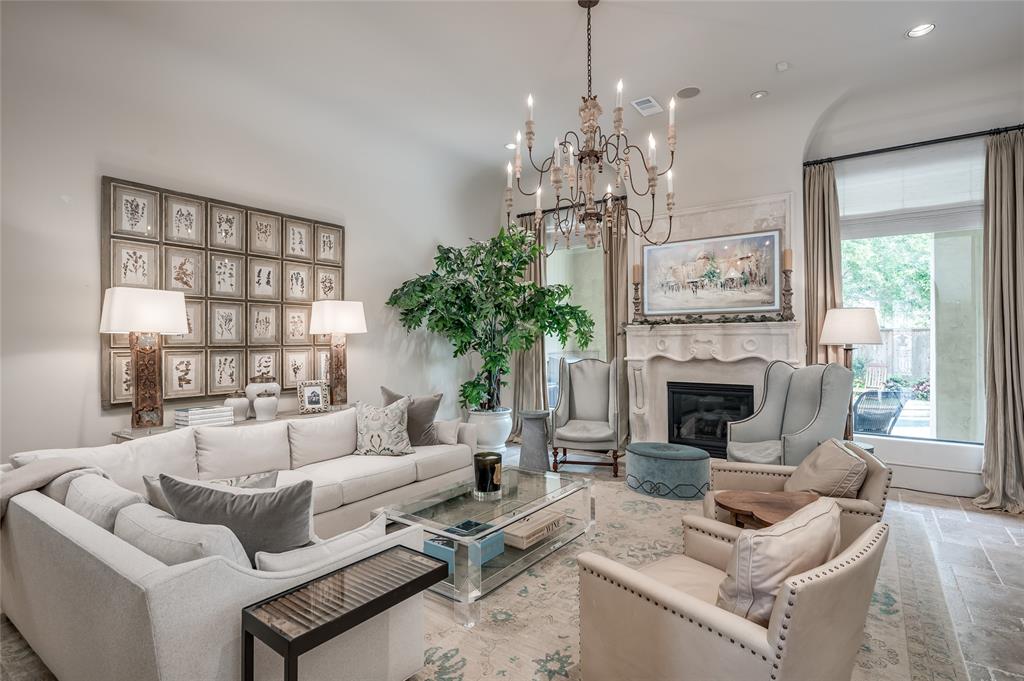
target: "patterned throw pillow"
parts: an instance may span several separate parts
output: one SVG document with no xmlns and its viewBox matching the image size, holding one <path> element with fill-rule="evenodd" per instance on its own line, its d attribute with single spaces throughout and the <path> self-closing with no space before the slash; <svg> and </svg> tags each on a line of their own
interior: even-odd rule
<svg viewBox="0 0 1024 681">
<path fill-rule="evenodd" d="M 377 407 L 361 402 L 356 403 L 357 435 L 357 455 L 388 456 L 400 456 L 414 453 L 407 430 L 408 407 L 410 401 L 408 397 L 404 397 L 386 407 Z"/>
</svg>

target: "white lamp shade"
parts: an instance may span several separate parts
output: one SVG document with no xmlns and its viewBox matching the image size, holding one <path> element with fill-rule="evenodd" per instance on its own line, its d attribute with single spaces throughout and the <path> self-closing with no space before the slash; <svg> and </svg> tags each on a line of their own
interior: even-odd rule
<svg viewBox="0 0 1024 681">
<path fill-rule="evenodd" d="M 309 333 L 314 334 L 351 334 L 366 333 L 367 330 L 362 302 L 350 301 L 317 301 L 313 303 Z"/>
<path fill-rule="evenodd" d="M 183 334 L 188 332 L 188 324 L 184 294 L 180 292 L 123 287 L 112 287 L 105 291 L 99 330 L 102 333 L 133 333 Z"/>
<path fill-rule="evenodd" d="M 833 345 L 878 344 L 882 343 L 876 312 L 873 308 L 834 308 L 827 311 L 820 338 L 820 345 Z"/>
</svg>

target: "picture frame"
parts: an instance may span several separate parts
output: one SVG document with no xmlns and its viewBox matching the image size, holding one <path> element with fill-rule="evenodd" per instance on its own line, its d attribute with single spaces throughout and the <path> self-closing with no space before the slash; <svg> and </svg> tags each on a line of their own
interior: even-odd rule
<svg viewBox="0 0 1024 681">
<path fill-rule="evenodd" d="M 283 298 L 284 302 L 304 302 L 309 303 L 313 302 L 314 290 L 313 265 L 286 261 L 283 265 L 283 281 L 282 286 Z"/>
<path fill-rule="evenodd" d="M 210 300 L 208 304 L 208 344 L 212 346 L 240 346 L 246 344 L 247 331 L 245 303 L 239 303 Z"/>
<path fill-rule="evenodd" d="M 185 304 L 189 332 L 184 334 L 164 335 L 163 340 L 164 344 L 168 346 L 201 346 L 206 344 L 206 300 L 186 299 Z"/>
<path fill-rule="evenodd" d="M 205 202 L 201 200 L 174 194 L 163 194 L 163 241 L 198 246 L 203 246 L 205 242 L 205 223 L 206 211 Z"/>
<path fill-rule="evenodd" d="M 330 393 L 329 384 L 322 380 L 309 380 L 300 382 L 297 386 L 297 393 L 299 414 L 321 413 L 330 411 Z"/>
<path fill-rule="evenodd" d="M 247 382 L 245 360 L 245 352 L 240 349 L 208 349 L 207 354 L 207 394 L 212 395 L 232 394 L 243 390 Z"/>
<path fill-rule="evenodd" d="M 283 251 L 284 258 L 312 262 L 314 245 L 313 240 L 314 232 L 312 223 L 292 218 L 285 218 L 284 223 Z"/>
<path fill-rule="evenodd" d="M 132 370 L 132 351 L 116 350 L 110 351 L 109 372 L 109 386 L 110 390 L 109 399 L 112 404 L 132 403 L 133 399 L 134 387 L 134 378 Z"/>
<path fill-rule="evenodd" d="M 282 264 L 280 260 L 265 258 L 248 258 L 248 275 L 247 286 L 248 300 L 258 300 L 281 301 L 281 276 Z"/>
<path fill-rule="evenodd" d="M 163 250 L 163 290 L 182 292 L 187 296 L 203 296 L 205 292 L 205 255 L 203 250 L 164 245 Z"/>
<path fill-rule="evenodd" d="M 111 254 L 109 276 L 110 286 L 118 286 L 155 289 L 159 288 L 160 260 L 160 248 L 158 244 L 118 239 L 112 239 L 110 243 Z"/>
<path fill-rule="evenodd" d="M 316 246 L 315 259 L 317 263 L 339 265 L 343 263 L 344 254 L 343 233 L 342 229 L 321 224 L 316 224 Z"/>
<path fill-rule="evenodd" d="M 208 228 L 207 241 L 209 248 L 226 250 L 238 252 L 244 252 L 246 248 L 246 215 L 244 209 L 222 204 L 210 202 L 208 206 L 208 217 L 207 222 Z"/>
<path fill-rule="evenodd" d="M 342 272 L 340 268 L 316 266 L 315 271 L 315 300 L 343 300 L 343 289 Z"/>
<path fill-rule="evenodd" d="M 249 303 L 247 312 L 248 324 L 248 332 L 247 341 L 249 345 L 258 345 L 262 346 L 269 345 L 281 345 L 281 306 L 273 304 Z"/>
<path fill-rule="evenodd" d="M 163 350 L 163 388 L 164 396 L 169 399 L 188 397 L 198 397 L 205 394 L 205 367 L 206 351 L 200 348 L 187 350 Z"/>
<path fill-rule="evenodd" d="M 282 319 L 283 345 L 312 345 L 312 340 L 309 331 L 312 307 L 307 305 L 284 305 Z"/>
<path fill-rule="evenodd" d="M 277 257 L 281 257 L 281 220 L 280 216 L 257 211 L 248 211 L 247 229 L 248 233 L 248 251 L 253 254 Z"/>
<path fill-rule="evenodd" d="M 154 241 L 160 240 L 160 197 L 157 192 L 113 182 L 111 186 L 110 227 L 110 234 Z"/>
<path fill-rule="evenodd" d="M 281 349 L 252 349 L 248 351 L 246 367 L 247 367 L 247 382 L 257 378 L 265 379 L 270 378 L 280 380 L 281 375 L 280 371 L 281 365 Z"/>
<path fill-rule="evenodd" d="M 283 389 L 297 388 L 298 384 L 314 378 L 313 356 L 313 348 L 287 348 L 283 350 L 282 373 L 279 381 Z"/>
<path fill-rule="evenodd" d="M 327 348 L 315 348 L 315 375 L 316 379 L 330 384 L 331 349 Z"/>
<path fill-rule="evenodd" d="M 247 281 L 246 260 L 244 256 L 225 253 L 209 252 L 207 280 L 208 288 L 208 297 L 215 298 L 245 299 Z"/>
</svg>

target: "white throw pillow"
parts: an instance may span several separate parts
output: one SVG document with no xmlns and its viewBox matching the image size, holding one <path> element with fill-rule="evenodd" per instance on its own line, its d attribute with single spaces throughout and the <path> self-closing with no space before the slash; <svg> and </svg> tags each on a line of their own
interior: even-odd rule
<svg viewBox="0 0 1024 681">
<path fill-rule="evenodd" d="M 291 463 L 291 468 L 295 469 L 303 466 L 352 454 L 356 449 L 356 409 L 345 410 L 327 415 L 303 419 L 288 420 Z"/>
<path fill-rule="evenodd" d="M 66 507 L 108 531 L 113 531 L 117 514 L 122 508 L 134 504 L 143 504 L 147 501 L 140 495 L 122 487 L 113 481 L 99 475 L 83 475 L 72 480 L 69 486 L 65 503 Z"/>
<path fill-rule="evenodd" d="M 377 407 L 361 402 L 356 403 L 357 429 L 357 454 L 371 456 L 400 456 L 414 453 L 407 431 L 407 411 L 410 401 L 408 397 L 404 397 L 386 407 Z"/>
<path fill-rule="evenodd" d="M 260 425 L 240 427 L 196 427 L 197 460 L 200 480 L 208 480 L 233 477 L 276 470 L 286 470 L 290 468 L 288 421 L 279 421 Z"/>
<path fill-rule="evenodd" d="M 435 433 L 440 444 L 449 445 L 454 445 L 458 444 L 458 431 L 461 420 L 457 419 L 448 421 L 435 421 Z"/>
<path fill-rule="evenodd" d="M 717 606 L 766 627 L 769 621 L 777 595 L 788 578 L 824 564 L 836 554 L 839 544 L 840 509 L 834 500 L 822 498 L 804 507 L 782 521 L 761 530 L 743 530 L 737 539 L 727 566 L 726 577 L 720 585 Z"/>
<path fill-rule="evenodd" d="M 246 567 L 251 565 L 241 544 L 233 532 L 224 526 L 192 523 L 177 520 L 170 514 L 147 504 L 135 504 L 123 508 L 117 515 L 114 527 L 114 534 L 145 553 L 167 565 L 174 565 L 210 556 L 223 556 L 230 561 Z"/>
<path fill-rule="evenodd" d="M 281 553 L 258 552 L 255 556 L 256 569 L 273 572 L 280 572 L 307 567 L 331 557 L 346 553 L 371 541 L 384 537 L 386 533 L 386 516 L 380 513 L 373 520 L 358 528 L 313 545 Z"/>
<path fill-rule="evenodd" d="M 855 498 L 864 482 L 867 472 L 867 463 L 838 439 L 832 438 L 822 443 L 816 448 L 799 464 L 784 484 L 785 491 L 810 491 L 826 497 Z"/>
</svg>

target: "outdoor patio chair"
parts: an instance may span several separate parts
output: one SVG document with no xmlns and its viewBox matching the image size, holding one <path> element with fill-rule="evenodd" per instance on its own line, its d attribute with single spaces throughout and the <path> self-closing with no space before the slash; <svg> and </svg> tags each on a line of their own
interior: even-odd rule
<svg viewBox="0 0 1024 681">
<path fill-rule="evenodd" d="M 858 433 L 890 434 L 902 411 L 904 404 L 899 391 L 893 390 L 868 390 L 858 396 L 853 406 L 854 430 Z"/>
</svg>

